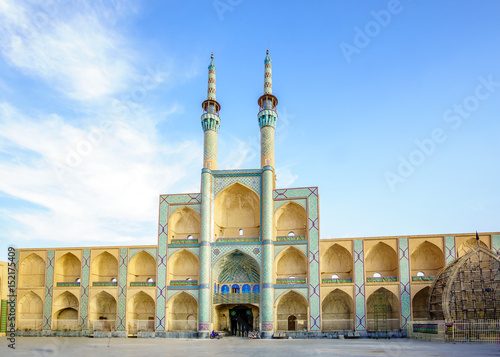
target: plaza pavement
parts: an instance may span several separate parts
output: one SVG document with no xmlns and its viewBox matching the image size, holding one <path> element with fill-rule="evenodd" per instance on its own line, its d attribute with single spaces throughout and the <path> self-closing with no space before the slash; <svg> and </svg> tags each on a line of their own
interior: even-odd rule
<svg viewBox="0 0 500 357">
<path fill-rule="evenodd" d="M 132 356 L 216 356 L 220 357 L 231 356 L 268 356 L 275 357 L 284 356 L 288 357 L 297 356 L 395 356 L 410 357 L 414 356 L 475 357 L 500 356 L 500 345 L 446 344 L 434 343 L 403 339 L 378 340 L 368 339 L 349 340 L 327 339 L 305 340 L 251 340 L 247 338 L 227 337 L 220 340 L 156 339 L 125 339 L 117 338 L 107 339 L 51 337 L 46 338 L 30 337 L 16 337 L 15 351 L 9 348 L 6 338 L 2 337 L 2 342 L 0 346 L 0 356 L 4 357 L 13 356 L 102 356 L 106 357 L 117 356 L 123 357 Z"/>
</svg>

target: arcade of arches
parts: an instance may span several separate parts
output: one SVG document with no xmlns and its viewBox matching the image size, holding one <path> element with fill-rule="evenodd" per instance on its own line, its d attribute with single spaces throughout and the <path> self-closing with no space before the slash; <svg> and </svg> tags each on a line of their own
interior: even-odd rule
<svg viewBox="0 0 500 357">
<path fill-rule="evenodd" d="M 120 253 L 118 249 L 96 248 L 91 250 L 90 259 L 83 259 L 81 250 L 57 250 L 53 262 L 53 296 L 50 328 L 54 330 L 82 329 L 81 318 L 82 299 L 80 282 L 85 278 L 83 272 L 86 266 L 88 270 L 88 325 L 113 329 L 118 317 L 120 266 Z M 211 273 L 213 329 L 241 335 L 261 326 L 262 272 L 261 263 L 242 249 L 231 250 L 215 260 Z M 355 331 L 356 309 L 354 287 L 357 254 L 351 239 L 321 240 L 319 257 L 321 331 Z M 398 239 L 364 238 L 364 260 L 366 327 L 368 331 L 375 329 L 375 323 L 382 315 L 388 330 L 401 329 L 400 281 L 401 277 Z M 310 266 L 307 251 L 297 244 L 283 243 L 274 247 L 274 265 L 273 270 L 275 331 L 303 331 L 310 329 L 310 309 L 307 293 Z M 165 261 L 167 266 L 166 285 L 171 288 L 165 306 L 165 331 L 198 331 L 200 308 L 197 290 L 185 290 L 185 286 L 197 288 L 200 283 L 200 260 L 197 249 L 186 246 L 173 250 Z M 157 284 L 157 257 L 150 252 L 157 247 L 146 247 L 128 256 L 126 272 L 126 329 L 132 334 L 142 331 L 155 331 Z M 433 282 L 446 266 L 445 242 L 443 237 L 429 236 L 408 239 L 408 262 L 411 291 L 411 320 L 429 320 L 429 299 Z M 47 272 L 47 254 L 42 251 L 22 251 L 19 267 L 18 307 L 17 327 L 22 330 L 41 330 L 43 325 Z M 260 229 L 255 223 L 259 213 L 252 209 L 259 203 L 253 192 L 240 185 L 233 185 L 221 193 L 220 202 L 232 209 L 236 205 L 252 216 L 245 221 L 238 221 L 228 212 L 218 218 L 219 230 L 242 228 L 251 237 L 251 229 Z M 274 226 L 276 235 L 299 240 L 306 236 L 304 209 L 301 205 L 288 203 L 279 207 Z M 174 239 L 186 240 L 189 235 L 197 242 L 200 232 L 199 214 L 195 210 L 181 207 L 174 211 L 171 221 L 175 229 Z M 478 246 L 489 248 L 492 243 L 485 237 L 478 243 L 474 237 L 456 237 L 456 257 L 464 257 Z"/>
</svg>

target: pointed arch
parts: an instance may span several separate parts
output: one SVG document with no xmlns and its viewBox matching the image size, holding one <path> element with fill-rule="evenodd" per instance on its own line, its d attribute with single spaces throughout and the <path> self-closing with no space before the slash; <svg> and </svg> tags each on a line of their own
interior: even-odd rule
<svg viewBox="0 0 500 357">
<path fill-rule="evenodd" d="M 373 277 L 375 273 L 379 273 L 383 277 L 395 277 L 397 278 L 399 274 L 398 269 L 399 261 L 396 253 L 393 248 L 383 242 L 379 242 L 369 250 L 365 258 L 365 266 L 367 277 Z"/>
<path fill-rule="evenodd" d="M 279 253 L 275 260 L 276 267 L 275 271 L 276 279 L 288 279 L 292 277 L 296 279 L 306 279 L 308 271 L 308 264 L 306 255 L 298 249 L 292 246 L 291 246 Z"/>
<path fill-rule="evenodd" d="M 155 314 L 155 303 L 153 298 L 148 294 L 141 290 L 132 296 L 128 299 L 127 308 L 127 319 L 132 320 L 142 320 L 153 321 Z"/>
<path fill-rule="evenodd" d="M 150 278 L 156 283 L 156 261 L 151 254 L 143 250 L 141 250 L 130 259 L 127 270 L 129 282 L 147 282 Z"/>
<path fill-rule="evenodd" d="M 114 322 L 116 320 L 117 310 L 117 306 L 116 299 L 111 295 L 105 291 L 101 291 L 90 299 L 89 306 L 89 320 L 93 321 L 102 320 L 106 320 Z"/>
<path fill-rule="evenodd" d="M 201 218 L 198 212 L 192 208 L 188 206 L 183 206 L 174 212 L 169 219 L 169 242 L 173 239 L 187 239 L 191 236 L 189 239 L 194 239 L 199 240 L 201 236 Z"/>
<path fill-rule="evenodd" d="M 367 307 L 367 330 L 374 331 L 378 319 L 379 326 L 384 326 L 388 331 L 400 329 L 400 307 L 399 300 L 395 294 L 385 288 L 381 287 L 375 291 L 368 297 L 366 305 Z"/>
<path fill-rule="evenodd" d="M 353 299 L 345 292 L 339 289 L 335 289 L 324 298 L 322 302 L 322 331 L 346 331 L 353 330 L 354 314 L 354 308 Z"/>
<path fill-rule="evenodd" d="M 219 259 L 218 259 L 216 264 L 214 265 L 212 277 L 217 283 L 222 284 L 243 283 L 247 283 L 260 284 L 260 268 L 258 263 L 255 259 L 241 251 L 237 249 L 228 253 Z"/>
<path fill-rule="evenodd" d="M 260 237 L 260 199 L 257 193 L 248 187 L 236 182 L 222 190 L 214 199 L 215 231 L 215 238 L 228 237 Z"/>
<path fill-rule="evenodd" d="M 181 249 L 173 254 L 168 261 L 168 277 L 167 277 L 169 285 L 173 281 L 180 281 L 189 279 L 193 281 L 199 282 L 200 264 L 198 258 L 195 254 L 190 251 L 186 249 Z"/>
<path fill-rule="evenodd" d="M 307 232 L 307 213 L 304 207 L 294 202 L 288 202 L 279 207 L 275 214 L 274 223 L 274 228 L 275 232 L 274 236 L 287 236 L 291 233 L 296 236 L 306 236 Z"/>
<path fill-rule="evenodd" d="M 91 261 L 91 274 L 90 278 L 91 282 L 107 282 L 118 278 L 118 261 L 114 256 L 109 253 L 105 251 L 101 253 L 95 258 Z"/>
<path fill-rule="evenodd" d="M 435 276 L 441 271 L 444 266 L 444 256 L 442 251 L 435 244 L 425 241 L 417 246 L 412 253 L 410 257 L 411 269 L 411 275 L 416 276 L 420 272 L 427 276 Z"/>
<path fill-rule="evenodd" d="M 197 331 L 198 311 L 198 303 L 193 296 L 185 292 L 180 292 L 173 296 L 168 303 L 168 331 Z"/>
<path fill-rule="evenodd" d="M 79 302 L 77 297 L 69 291 L 66 291 L 61 294 L 54 300 L 53 313 L 53 330 L 78 330 Z"/>
<path fill-rule="evenodd" d="M 413 321 L 423 320 L 430 320 L 429 307 L 430 286 L 426 286 L 415 294 L 412 301 Z"/>
<path fill-rule="evenodd" d="M 290 290 L 279 297 L 276 303 L 276 311 L 277 331 L 300 331 L 307 330 L 308 314 L 308 303 L 306 298 L 301 294 L 293 290 Z"/>
<path fill-rule="evenodd" d="M 79 259 L 75 255 L 69 252 L 58 258 L 56 262 L 54 274 L 55 282 L 74 282 L 81 277 L 81 263 Z"/>
<path fill-rule="evenodd" d="M 23 329 L 38 330 L 42 330 L 43 310 L 43 303 L 41 298 L 34 291 L 29 291 L 19 300 L 18 307 L 18 324 L 17 328 L 20 330 Z"/>
<path fill-rule="evenodd" d="M 45 277 L 46 265 L 44 260 L 36 253 L 32 253 L 27 257 L 23 260 L 20 266 L 20 286 L 27 287 L 43 287 L 45 284 Z"/>
<path fill-rule="evenodd" d="M 326 279 L 331 279 L 334 274 L 338 276 L 341 279 L 345 279 L 352 278 L 353 265 L 352 260 L 352 256 L 350 252 L 345 248 L 336 243 L 327 249 L 321 258 L 321 278 Z"/>
</svg>

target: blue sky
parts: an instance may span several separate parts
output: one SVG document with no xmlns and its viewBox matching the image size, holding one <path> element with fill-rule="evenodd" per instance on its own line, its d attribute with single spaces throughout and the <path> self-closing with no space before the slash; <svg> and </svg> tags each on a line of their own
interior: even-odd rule
<svg viewBox="0 0 500 357">
<path fill-rule="evenodd" d="M 205 100 L 210 53 L 214 52 L 217 69 L 217 100 L 222 104 L 218 159 L 220 169 L 259 168 L 258 98 L 263 92 L 264 57 L 268 45 L 273 61 L 273 93 L 279 98 L 276 153 L 277 187 L 319 186 L 322 238 L 500 231 L 499 157 L 500 69 L 500 4 L 496 1 L 261 1 L 239 0 L 199 1 L 40 1 L 0 0 L 0 260 L 6 260 L 7 246 L 32 247 L 157 244 L 158 195 L 170 193 L 199 192 L 202 157 L 201 101 Z"/>
</svg>

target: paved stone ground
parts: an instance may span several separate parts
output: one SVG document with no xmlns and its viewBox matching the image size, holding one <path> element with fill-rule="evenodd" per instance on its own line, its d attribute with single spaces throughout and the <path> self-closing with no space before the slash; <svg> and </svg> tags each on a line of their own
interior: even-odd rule
<svg viewBox="0 0 500 357">
<path fill-rule="evenodd" d="M 11 356 L 103 356 L 107 357 L 116 356 L 124 357 L 131 356 L 186 356 L 190 357 L 201 356 L 268 356 L 275 357 L 284 356 L 288 357 L 295 356 L 400 356 L 407 357 L 440 356 L 447 357 L 500 356 L 500 345 L 443 344 L 403 339 L 379 340 L 366 339 L 350 340 L 325 339 L 307 340 L 250 340 L 246 338 L 231 337 L 217 340 L 157 339 L 112 339 L 72 338 L 60 337 L 56 338 L 16 337 L 15 351 L 7 347 L 7 338 L 1 337 L 2 342 L 0 346 L 0 356 L 4 357 Z"/>
</svg>

